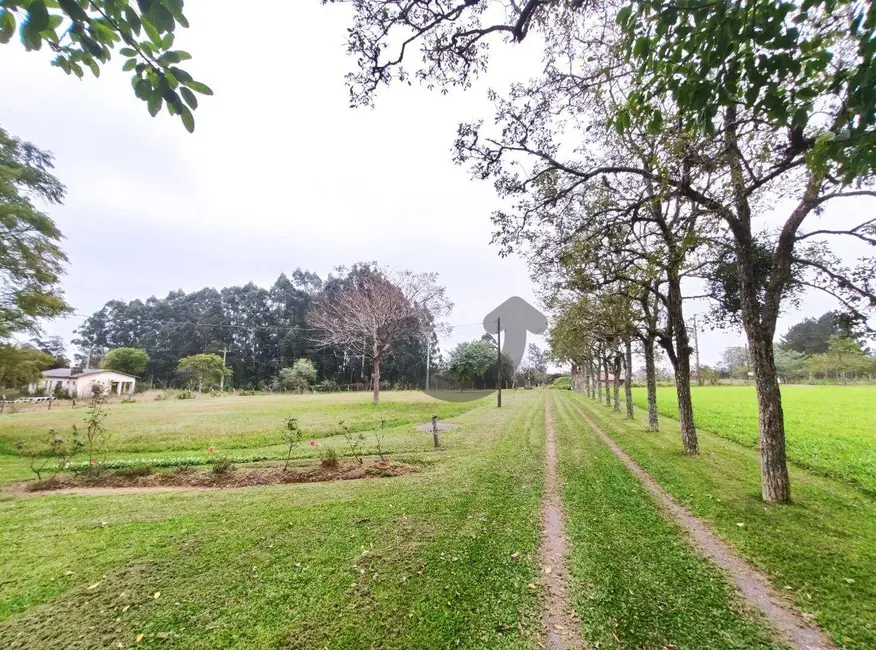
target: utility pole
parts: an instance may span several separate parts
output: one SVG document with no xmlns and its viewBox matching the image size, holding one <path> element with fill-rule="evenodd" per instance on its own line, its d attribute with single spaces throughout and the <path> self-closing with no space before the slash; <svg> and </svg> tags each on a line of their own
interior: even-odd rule
<svg viewBox="0 0 876 650">
<path fill-rule="evenodd" d="M 90 363 L 93 350 L 93 346 L 90 346 L 89 349 L 85 368 L 86 370 L 90 368 Z"/>
<path fill-rule="evenodd" d="M 696 374 L 696 379 L 698 387 L 703 385 L 701 373 L 700 360 L 699 348 L 698 341 L 698 329 L 696 315 L 693 315 L 694 338 L 695 346 Z"/>
<path fill-rule="evenodd" d="M 227 346 L 225 346 L 223 350 L 223 368 L 226 366 L 227 350 Z M 225 374 L 223 369 L 223 374 L 220 379 L 220 391 L 224 390 L 224 382 Z"/>
<path fill-rule="evenodd" d="M 427 392 L 430 388 L 430 363 L 431 343 L 427 335 L 426 342 L 426 366 L 425 385 L 425 389 Z"/>
<path fill-rule="evenodd" d="M 502 403 L 501 369 L 502 356 L 501 353 L 501 319 L 497 317 L 497 385 L 498 389 L 497 398 L 497 407 L 501 409 Z"/>
</svg>

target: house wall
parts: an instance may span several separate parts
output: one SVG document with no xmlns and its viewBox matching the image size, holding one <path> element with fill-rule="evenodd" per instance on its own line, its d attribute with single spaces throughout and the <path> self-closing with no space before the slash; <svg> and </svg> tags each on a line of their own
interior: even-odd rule
<svg viewBox="0 0 876 650">
<path fill-rule="evenodd" d="M 105 395 L 114 394 L 133 394 L 136 384 L 136 379 L 129 376 L 111 371 L 105 371 L 86 375 L 78 375 L 71 378 L 44 378 L 36 385 L 31 385 L 31 391 L 37 386 L 43 387 L 50 396 L 58 382 L 62 382 L 60 386 L 78 399 L 86 399 L 91 397 L 93 384 L 98 383 L 103 385 Z"/>
<path fill-rule="evenodd" d="M 98 383 L 103 385 L 105 395 L 114 394 L 133 394 L 136 380 L 132 377 L 122 374 L 109 371 L 83 376 L 75 377 L 76 385 L 76 389 L 75 393 L 78 398 L 89 398 L 92 394 L 92 385 Z M 115 390 L 111 390 L 114 382 L 117 384 Z M 74 390 L 70 390 L 72 395 Z"/>
</svg>

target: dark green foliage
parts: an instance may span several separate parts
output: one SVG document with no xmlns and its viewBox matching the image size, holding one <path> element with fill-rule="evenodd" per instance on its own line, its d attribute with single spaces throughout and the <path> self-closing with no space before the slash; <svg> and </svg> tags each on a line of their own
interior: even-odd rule
<svg viewBox="0 0 876 650">
<path fill-rule="evenodd" d="M 195 399 L 195 396 L 193 392 L 189 390 L 183 390 L 176 394 L 177 399 L 182 400 Z"/>
<path fill-rule="evenodd" d="M 720 250 L 706 270 L 707 292 L 717 307 L 706 316 L 711 325 L 721 327 L 730 325 L 737 326 L 741 323 L 742 312 L 736 256 L 732 248 L 727 247 Z M 757 290 L 758 302 L 762 305 L 774 264 L 774 256 L 772 246 L 765 238 L 755 239 L 753 246 L 752 264 Z M 785 299 L 791 304 L 796 304 L 796 299 L 803 287 L 800 283 L 803 273 L 799 269 L 792 277 L 785 294 Z"/>
<path fill-rule="evenodd" d="M 183 380 L 197 387 L 198 392 L 218 386 L 223 378 L 232 374 L 224 364 L 222 357 L 216 354 L 196 354 L 180 359 L 178 366 L 178 372 Z"/>
<path fill-rule="evenodd" d="M 814 143 L 807 129 L 820 120 L 826 97 L 840 98 L 842 105 L 820 142 L 827 157 L 837 163 L 846 180 L 876 172 L 876 94 L 873 90 L 873 77 L 876 72 L 876 25 L 871 4 L 848 0 L 784 0 L 776 3 L 745 0 L 736 2 L 667 3 L 630 2 L 619 11 L 617 20 L 625 33 L 628 53 L 639 65 L 639 90 L 632 94 L 629 109 L 641 119 L 661 123 L 660 103 L 668 92 L 680 109 L 685 128 L 713 133 L 718 115 L 726 107 L 750 110 L 779 129 L 795 130 L 798 146 L 811 147 Z M 837 65 L 838 52 L 843 49 L 855 54 L 847 64 Z M 619 130 L 629 127 L 629 112 L 617 115 Z"/>
<path fill-rule="evenodd" d="M 52 336 L 45 338 L 35 338 L 31 339 L 31 345 L 42 353 L 50 355 L 53 359 L 52 365 L 45 369 L 64 368 L 70 367 L 71 364 L 66 355 L 66 347 L 63 338 L 56 336 Z"/>
<path fill-rule="evenodd" d="M 42 371 L 53 366 L 54 358 L 32 347 L 4 343 L 0 343 L 0 388 L 19 388 L 38 380 Z"/>
<path fill-rule="evenodd" d="M 117 476 L 129 478 L 147 476 L 151 475 L 153 472 L 152 466 L 147 464 L 138 464 L 120 468 L 113 472 Z"/>
<path fill-rule="evenodd" d="M 173 49 L 176 27 L 188 28 L 188 22 L 182 10 L 183 0 L 91 0 L 87 2 L 80 0 L 1 0 L 0 5 L 0 43 L 8 43 L 17 30 L 26 50 L 40 50 L 44 44 L 56 55 L 51 64 L 81 79 L 86 67 L 97 78 L 100 74 L 101 66 L 109 61 L 117 46 L 119 55 L 126 58 L 121 70 L 132 73 L 131 82 L 135 95 L 146 103 L 150 114 L 156 115 L 165 104 L 170 115 L 179 115 L 188 132 L 194 131 L 194 121 L 191 111 L 197 107 L 197 100 L 191 91 L 212 96 L 212 90 L 176 65 L 191 58 L 188 52 Z"/>
<path fill-rule="evenodd" d="M 191 293 L 175 291 L 164 297 L 130 301 L 110 301 L 83 322 L 73 343 L 83 350 L 93 349 L 96 357 L 113 348 L 142 348 L 148 353 L 149 361 L 141 376 L 153 379 L 157 386 L 180 385 L 176 367 L 180 358 L 200 353 L 219 354 L 227 347 L 227 366 L 231 369 L 233 380 L 226 379 L 226 388 L 232 384 L 247 391 L 268 390 L 280 371 L 303 357 L 312 360 L 322 381 L 313 388 L 324 393 L 352 384 L 368 384 L 371 374 L 370 359 L 351 355 L 342 348 L 319 348 L 312 342 L 306 319 L 314 299 L 336 290 L 346 276 L 330 277 L 325 283 L 314 273 L 297 269 L 288 276 L 283 273 L 269 289 L 261 288 L 252 283 L 219 289 L 207 288 Z M 425 378 L 426 343 L 421 335 L 412 333 L 384 356 L 381 366 L 381 378 L 393 385 L 416 388 Z M 437 351 L 433 351 L 432 360 L 438 359 Z"/>
<path fill-rule="evenodd" d="M 495 345 L 488 340 L 481 340 L 477 341 L 465 342 L 459 344 L 451 351 L 447 369 L 448 374 L 460 383 L 460 387 L 475 387 L 475 379 L 479 380 L 482 387 L 486 385 L 488 373 L 495 368 L 497 353 Z"/>
<path fill-rule="evenodd" d="M 124 347 L 126 348 L 117 348 L 109 350 L 101 362 L 100 367 L 104 369 L 113 370 L 135 376 L 140 376 L 145 369 L 149 361 L 149 357 L 146 351 L 142 349 Z"/>
<path fill-rule="evenodd" d="M 813 318 L 808 318 L 792 326 L 782 338 L 780 343 L 781 347 L 808 355 L 827 353 L 831 336 L 840 336 L 846 338 L 857 339 L 858 325 L 849 319 L 848 315 L 832 311 L 824 314 L 817 319 Z"/>
<path fill-rule="evenodd" d="M 58 316 L 70 310 L 60 290 L 60 279 L 66 259 L 58 244 L 63 236 L 52 219 L 34 206 L 31 199 L 38 199 L 50 204 L 61 204 L 65 194 L 65 188 L 50 172 L 53 166 L 51 154 L 42 151 L 30 143 L 22 141 L 0 128 L 0 340 L 6 339 L 16 332 L 37 330 L 38 319 Z M 3 10 L 0 10 L 0 25 L 3 25 Z"/>
</svg>

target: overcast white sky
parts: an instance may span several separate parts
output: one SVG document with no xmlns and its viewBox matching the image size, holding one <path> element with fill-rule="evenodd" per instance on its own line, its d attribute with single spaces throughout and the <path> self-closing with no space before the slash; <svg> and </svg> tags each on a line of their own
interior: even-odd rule
<svg viewBox="0 0 876 650">
<path fill-rule="evenodd" d="M 162 114 L 152 119 L 132 91 L 119 59 L 105 67 L 100 78 L 79 81 L 48 65 L 49 52 L 25 53 L 19 45 L 0 47 L 4 86 L 0 124 L 10 132 L 56 154 L 56 174 L 69 190 L 66 204 L 50 211 L 67 237 L 64 247 L 71 261 L 64 285 L 69 300 L 80 314 L 90 314 L 111 299 L 131 299 L 249 282 L 269 286 L 279 274 L 300 267 L 326 276 L 334 266 L 364 260 L 421 271 L 438 270 L 456 306 L 450 322 L 457 324 L 479 323 L 485 313 L 513 294 L 535 302 L 525 263 L 516 258 L 501 259 L 490 245 L 490 212 L 498 205 L 490 184 L 470 180 L 465 170 L 453 165 L 450 150 L 458 122 L 492 113 L 484 93 L 538 68 L 536 47 L 505 48 L 482 85 L 446 96 L 418 87 L 396 87 L 380 92 L 376 109 L 350 109 L 343 75 L 352 67 L 343 47 L 349 8 L 322 5 L 316 0 L 296 2 L 295 16 L 275 31 L 249 29 L 238 4 L 223 0 L 188 0 L 185 9 L 192 27 L 177 34 L 176 46 L 193 54 L 187 68 L 216 92 L 195 111 L 197 130 L 190 136 L 177 119 Z M 715 363 L 726 345 L 742 344 L 740 333 L 706 332 L 700 336 L 702 362 Z M 830 300 L 814 296 L 806 300 L 801 311 L 786 315 L 778 331 L 803 317 L 832 309 Z M 81 317 L 47 324 L 46 332 L 70 338 Z M 264 0 L 258 4 L 260 16 L 284 16 L 289 3 Z M 481 327 L 458 328 L 446 345 L 480 336 Z M 691 313 L 707 311 L 709 305 L 692 305 Z"/>
</svg>

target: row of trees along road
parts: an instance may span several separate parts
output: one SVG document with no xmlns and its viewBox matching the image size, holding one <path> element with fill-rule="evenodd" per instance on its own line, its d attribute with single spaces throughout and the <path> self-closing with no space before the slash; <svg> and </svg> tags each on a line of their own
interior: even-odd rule
<svg viewBox="0 0 876 650">
<path fill-rule="evenodd" d="M 678 378 L 684 450 L 696 454 L 697 443 L 687 391 L 690 364 L 681 288 L 685 277 L 705 277 L 721 322 L 738 322 L 746 332 L 759 403 L 762 496 L 768 502 L 788 502 L 791 496 L 785 453 L 784 419 L 773 351 L 776 323 L 783 305 L 806 287 L 824 289 L 856 315 L 875 305 L 872 260 L 849 269 L 831 251 L 837 238 L 849 237 L 871 245 L 876 242 L 875 220 L 844 211 L 828 227 L 809 223 L 828 203 L 854 196 L 871 196 L 876 150 L 873 37 L 876 24 L 865 3 L 847 1 L 754 2 L 684 4 L 619 1 L 551 3 L 529 0 L 491 12 L 484 3 L 429 0 L 403 5 L 387 0 L 356 1 L 347 45 L 359 64 L 350 78 L 353 102 L 370 103 L 380 85 L 415 77 L 434 87 L 467 86 L 486 67 L 488 57 L 535 32 L 544 56 L 543 74 L 531 81 L 515 84 L 505 95 L 494 93 L 496 113 L 488 128 L 479 117 L 460 126 L 456 158 L 479 178 L 492 179 L 507 208 L 494 213 L 495 238 L 504 253 L 515 251 L 527 255 L 557 313 L 584 311 L 593 314 L 588 324 L 605 323 L 605 331 L 593 336 L 592 363 L 614 363 L 629 341 L 642 335 L 660 345 L 671 359 Z M 601 318 L 603 308 L 619 318 Z"/>
</svg>

